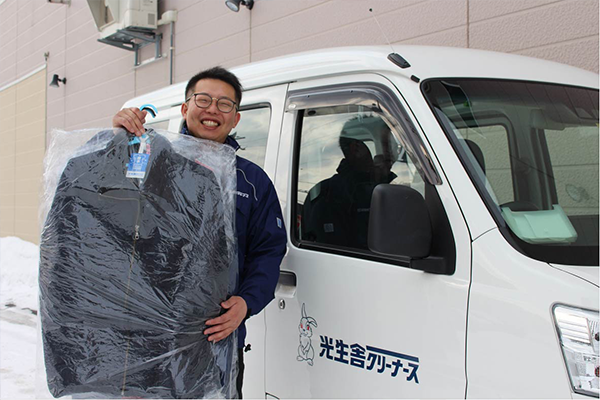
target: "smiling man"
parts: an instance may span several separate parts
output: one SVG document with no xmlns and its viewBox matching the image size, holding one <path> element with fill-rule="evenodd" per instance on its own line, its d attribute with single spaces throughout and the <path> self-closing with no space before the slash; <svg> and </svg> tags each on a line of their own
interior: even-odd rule
<svg viewBox="0 0 600 400">
<path fill-rule="evenodd" d="M 188 131 L 197 137 L 224 143 L 231 130 L 236 126 L 240 119 L 240 113 L 236 110 L 242 95 L 235 92 L 234 87 L 219 79 L 207 78 L 200 79 L 195 82 L 195 77 L 189 81 L 186 90 L 186 100 L 181 107 L 182 114 L 187 124 Z"/>
<path fill-rule="evenodd" d="M 287 239 L 280 206 L 273 184 L 263 170 L 255 164 L 237 155 L 236 159 L 237 167 L 236 230 L 238 242 L 238 255 L 239 277 L 235 294 L 221 304 L 226 311 L 220 316 L 207 321 L 208 328 L 203 332 L 208 336 L 208 340 L 216 342 L 225 338 L 238 329 L 239 370 L 237 387 L 240 398 L 243 378 L 243 350 L 246 333 L 244 322 L 247 318 L 260 312 L 274 297 L 274 292 L 279 276 L 279 266 L 285 253 Z M 235 75 L 219 66 L 199 73 L 191 78 L 186 87 L 185 101 L 180 108 L 184 121 L 181 133 L 199 138 L 226 144 L 237 150 L 241 147 L 229 134 L 241 119 L 238 110 L 242 95 L 241 84 Z M 120 111 L 113 119 L 113 127 L 122 127 L 137 135 L 143 135 L 146 112 L 135 108 L 128 108 Z"/>
</svg>

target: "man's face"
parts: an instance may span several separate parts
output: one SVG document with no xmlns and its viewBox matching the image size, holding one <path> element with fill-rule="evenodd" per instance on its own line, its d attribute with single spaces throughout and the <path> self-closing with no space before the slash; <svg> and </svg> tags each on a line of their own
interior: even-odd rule
<svg viewBox="0 0 600 400">
<path fill-rule="evenodd" d="M 186 103 L 182 104 L 181 112 L 186 121 L 189 132 L 195 137 L 214 141 L 224 143 L 226 138 L 239 121 L 240 115 L 235 107 L 231 112 L 227 113 L 221 112 L 217 107 L 217 101 L 213 100 L 212 104 L 207 108 L 200 108 L 196 105 L 193 95 Z M 205 93 L 215 99 L 227 98 L 235 102 L 235 91 L 233 87 L 227 83 L 220 80 L 212 79 L 202 79 L 196 83 L 193 93 Z"/>
</svg>

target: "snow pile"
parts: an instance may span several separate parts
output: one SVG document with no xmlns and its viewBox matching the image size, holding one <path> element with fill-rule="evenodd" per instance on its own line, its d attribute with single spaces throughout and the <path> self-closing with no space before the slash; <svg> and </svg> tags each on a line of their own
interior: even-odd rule
<svg viewBox="0 0 600 400">
<path fill-rule="evenodd" d="M 0 308 L 13 307 L 21 309 L 37 310 L 38 281 L 39 247 L 33 244 L 16 237 L 5 237 L 0 239 Z"/>
<path fill-rule="evenodd" d="M 38 320 L 37 312 L 39 247 L 16 237 L 5 237 L 0 239 L 0 395 L 1 399 L 51 398 L 44 381 L 43 370 L 37 364 L 39 337 L 37 328 Z"/>
</svg>

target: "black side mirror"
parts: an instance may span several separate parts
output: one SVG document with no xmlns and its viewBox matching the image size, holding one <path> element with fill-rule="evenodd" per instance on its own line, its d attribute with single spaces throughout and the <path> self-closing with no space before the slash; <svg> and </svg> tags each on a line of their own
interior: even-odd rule
<svg viewBox="0 0 600 400">
<path fill-rule="evenodd" d="M 431 246 L 432 232 L 430 219 L 426 204 L 421 194 L 410 187 L 399 185 L 380 184 L 373 190 L 370 212 L 368 242 L 369 249 L 375 253 L 387 255 L 406 256 L 412 258 L 424 258 L 429 255 Z"/>
<path fill-rule="evenodd" d="M 432 246 L 433 231 L 431 218 L 425 200 L 420 193 L 410 187 L 399 185 L 380 184 L 373 190 L 369 220 L 368 245 L 370 250 L 375 253 L 389 256 L 410 257 L 410 268 L 433 273 L 443 274 L 448 273 L 445 260 L 441 257 L 430 257 Z"/>
</svg>

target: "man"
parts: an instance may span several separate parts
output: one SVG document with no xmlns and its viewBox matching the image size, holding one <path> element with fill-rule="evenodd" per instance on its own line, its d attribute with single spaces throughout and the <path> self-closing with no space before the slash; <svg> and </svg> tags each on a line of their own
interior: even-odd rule
<svg viewBox="0 0 600 400">
<path fill-rule="evenodd" d="M 373 159 L 370 151 L 363 141 L 341 136 L 339 140 L 340 147 L 344 155 L 334 175 L 318 183 L 309 191 L 304 204 L 302 221 L 303 225 L 303 237 L 307 240 L 347 247 L 367 249 L 367 238 L 368 212 L 370 208 L 371 193 L 375 185 L 371 180 L 371 175 L 373 168 Z"/>
<path fill-rule="evenodd" d="M 302 236 L 305 240 L 359 249 L 368 250 L 368 227 L 371 199 L 373 191 L 378 184 L 391 182 L 397 176 L 390 170 L 397 158 L 393 153 L 393 140 L 389 128 L 380 117 L 363 117 L 348 120 L 343 126 L 339 139 L 339 146 L 343 156 L 333 176 L 318 183 L 309 190 L 303 206 L 302 225 Z M 379 144 L 381 153 L 374 157 L 366 144 L 366 140 Z"/>
<path fill-rule="evenodd" d="M 280 206 L 273 184 L 263 170 L 252 162 L 237 156 L 237 178 L 236 231 L 238 239 L 238 253 L 239 277 L 236 293 L 220 305 L 227 311 L 220 316 L 207 321 L 208 328 L 204 332 L 212 342 L 217 342 L 225 338 L 237 329 L 238 335 L 239 373 L 237 383 L 237 387 L 240 398 L 243 378 L 243 350 L 246 331 L 244 320 L 260 312 L 274 297 L 274 292 L 279 276 L 279 265 L 285 253 L 287 240 Z M 242 94 L 241 84 L 235 75 L 219 66 L 199 73 L 190 79 L 185 90 L 185 101 L 180 108 L 184 121 L 181 133 L 229 145 L 237 150 L 241 146 L 229 135 L 240 119 L 239 106 Z M 121 127 L 137 135 L 143 135 L 146 112 L 135 108 L 128 108 L 120 111 L 113 119 L 113 127 Z"/>
</svg>

